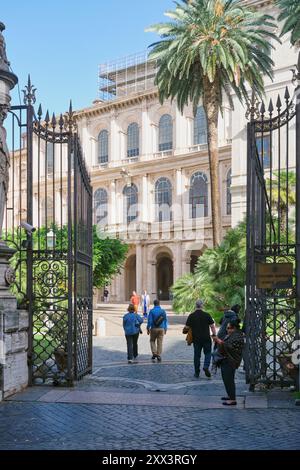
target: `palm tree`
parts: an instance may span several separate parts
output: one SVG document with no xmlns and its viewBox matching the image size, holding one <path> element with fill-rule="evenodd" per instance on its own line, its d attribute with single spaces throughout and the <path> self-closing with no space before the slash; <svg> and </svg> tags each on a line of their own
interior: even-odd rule
<svg viewBox="0 0 300 470">
<path fill-rule="evenodd" d="M 279 21 L 285 21 L 282 29 L 281 36 L 291 31 L 291 44 L 294 45 L 300 40 L 300 4 L 299 0 L 277 0 L 277 4 L 281 10 L 281 13 L 278 18 Z"/>
<path fill-rule="evenodd" d="M 247 82 L 258 96 L 262 96 L 264 88 L 263 75 L 273 78 L 272 70 L 273 62 L 270 57 L 271 38 L 277 39 L 273 31 L 276 27 L 272 17 L 260 13 L 240 4 L 240 0 L 179 0 L 174 11 L 164 13 L 173 21 L 154 25 L 147 30 L 158 33 L 161 37 L 160 41 L 151 45 L 150 58 L 157 59 L 158 67 L 156 81 L 159 91 L 160 101 L 176 98 L 179 109 L 183 113 L 184 106 L 192 102 L 195 114 L 201 98 L 206 113 L 208 129 L 208 147 L 210 170 L 213 231 L 214 246 L 220 244 L 222 233 L 220 202 L 218 144 L 218 118 L 222 105 L 223 91 L 227 95 L 231 104 L 230 92 L 235 92 L 240 101 L 248 101 Z"/>
<path fill-rule="evenodd" d="M 266 181 L 267 190 L 270 198 L 270 203 L 273 208 L 275 208 L 280 222 L 280 229 L 282 234 L 285 234 L 287 226 L 288 208 L 294 207 L 296 204 L 296 173 L 293 171 L 283 171 L 279 172 L 274 170 L 272 179 L 268 178 Z"/>
<path fill-rule="evenodd" d="M 220 245 L 214 248 L 207 249 L 199 259 L 194 274 L 185 275 L 177 280 L 172 288 L 173 296 L 173 307 L 176 312 L 180 313 L 191 311 L 195 304 L 195 301 L 200 298 L 204 300 L 206 310 L 213 315 L 216 321 L 221 317 L 224 309 L 236 304 L 244 305 L 244 301 L 246 274 L 246 223 L 242 222 L 236 227 L 228 231 Z"/>
</svg>

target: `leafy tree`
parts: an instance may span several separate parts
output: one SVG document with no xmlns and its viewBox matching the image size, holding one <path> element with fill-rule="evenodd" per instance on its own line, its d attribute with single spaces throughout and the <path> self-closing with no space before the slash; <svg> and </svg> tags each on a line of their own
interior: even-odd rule
<svg viewBox="0 0 300 470">
<path fill-rule="evenodd" d="M 244 307 L 245 297 L 246 267 L 246 224 L 243 222 L 237 227 L 228 231 L 220 245 L 211 249 L 207 249 L 197 262 L 195 273 L 180 278 L 174 285 L 172 289 L 174 297 L 174 309 L 177 313 L 188 312 L 194 308 L 195 301 L 200 298 L 204 300 L 205 304 L 205 309 L 218 321 L 223 314 L 224 309 L 230 308 L 230 306 L 237 303 Z"/>
<path fill-rule="evenodd" d="M 93 232 L 93 268 L 94 280 L 93 278 L 94 287 L 99 288 L 109 284 L 112 278 L 118 273 L 119 273 L 125 261 L 128 249 L 128 245 L 117 239 L 99 237 L 97 233 L 97 227 L 94 225 Z"/>
<path fill-rule="evenodd" d="M 181 0 L 175 3 L 176 9 L 165 13 L 171 20 L 170 22 L 157 24 L 147 30 L 159 34 L 161 38 L 159 42 L 152 44 L 150 58 L 158 60 L 158 72 L 156 78 L 161 103 L 167 98 L 176 99 L 181 113 L 185 106 L 192 102 L 195 114 L 201 98 L 206 113 L 208 130 L 208 149 L 210 168 L 213 239 L 214 247 L 220 243 L 222 228 L 220 208 L 219 162 L 218 147 L 218 119 L 222 106 L 224 92 L 232 105 L 230 93 L 234 91 L 241 102 L 248 100 L 247 82 L 257 95 L 262 96 L 264 89 L 263 75 L 273 78 L 272 68 L 274 64 L 270 57 L 271 39 L 277 40 L 274 31 L 276 27 L 272 17 L 261 13 L 245 5 L 240 5 L 240 0 Z"/>
<path fill-rule="evenodd" d="M 100 288 L 110 283 L 111 279 L 120 271 L 126 258 L 128 247 L 125 243 L 117 239 L 104 238 L 98 233 L 96 225 L 93 228 L 93 287 Z M 11 265 L 16 271 L 16 284 L 12 285 L 12 290 L 20 303 L 22 301 L 26 292 L 26 251 L 24 250 L 20 253 L 16 253 L 11 260 Z M 51 227 L 55 235 L 55 250 L 64 253 L 68 250 L 68 230 L 67 226 L 60 228 L 53 224 Z M 45 250 L 47 245 L 47 234 L 51 228 L 42 227 L 34 232 L 32 241 L 34 249 Z M 26 241 L 26 231 L 18 229 L 14 234 L 8 233 L 7 240 L 10 246 L 14 247 L 13 240 L 19 244 Z M 60 265 L 60 270 L 65 269 L 65 261 L 57 261 Z M 39 285 L 35 285 L 35 289 L 39 289 Z"/>
<path fill-rule="evenodd" d="M 281 10 L 281 12 L 278 18 L 279 21 L 285 21 L 282 29 L 281 36 L 289 32 L 291 33 L 291 38 L 290 40 L 292 45 L 299 44 L 300 38 L 300 4 L 299 0 L 277 0 L 277 4 Z"/>
</svg>

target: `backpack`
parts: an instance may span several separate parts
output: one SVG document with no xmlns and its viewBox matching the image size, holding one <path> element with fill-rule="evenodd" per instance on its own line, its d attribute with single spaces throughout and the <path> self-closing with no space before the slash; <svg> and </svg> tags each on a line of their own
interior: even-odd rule
<svg viewBox="0 0 300 470">
<path fill-rule="evenodd" d="M 162 313 L 159 317 L 154 320 L 153 321 L 155 327 L 158 328 L 159 328 L 162 323 L 163 323 L 164 319 L 165 319 L 163 314 Z"/>
</svg>

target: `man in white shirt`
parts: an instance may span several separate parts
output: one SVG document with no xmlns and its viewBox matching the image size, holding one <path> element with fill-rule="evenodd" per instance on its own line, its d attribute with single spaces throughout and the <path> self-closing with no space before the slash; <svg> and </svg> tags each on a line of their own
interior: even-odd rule
<svg viewBox="0 0 300 470">
<path fill-rule="evenodd" d="M 145 289 L 141 297 L 141 305 L 144 318 L 147 318 L 149 312 L 150 306 L 150 297 L 146 290 Z"/>
</svg>

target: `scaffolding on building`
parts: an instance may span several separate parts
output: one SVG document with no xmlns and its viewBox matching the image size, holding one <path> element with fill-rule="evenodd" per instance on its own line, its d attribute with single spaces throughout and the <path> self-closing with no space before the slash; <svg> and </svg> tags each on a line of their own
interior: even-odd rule
<svg viewBox="0 0 300 470">
<path fill-rule="evenodd" d="M 99 65 L 98 84 L 99 82 L 99 98 L 103 101 L 109 101 L 124 97 L 131 94 L 148 90 L 154 87 L 154 82 L 157 70 L 157 60 L 149 60 L 147 51 L 138 53 L 124 57 L 118 60 L 112 61 Z"/>
</svg>

